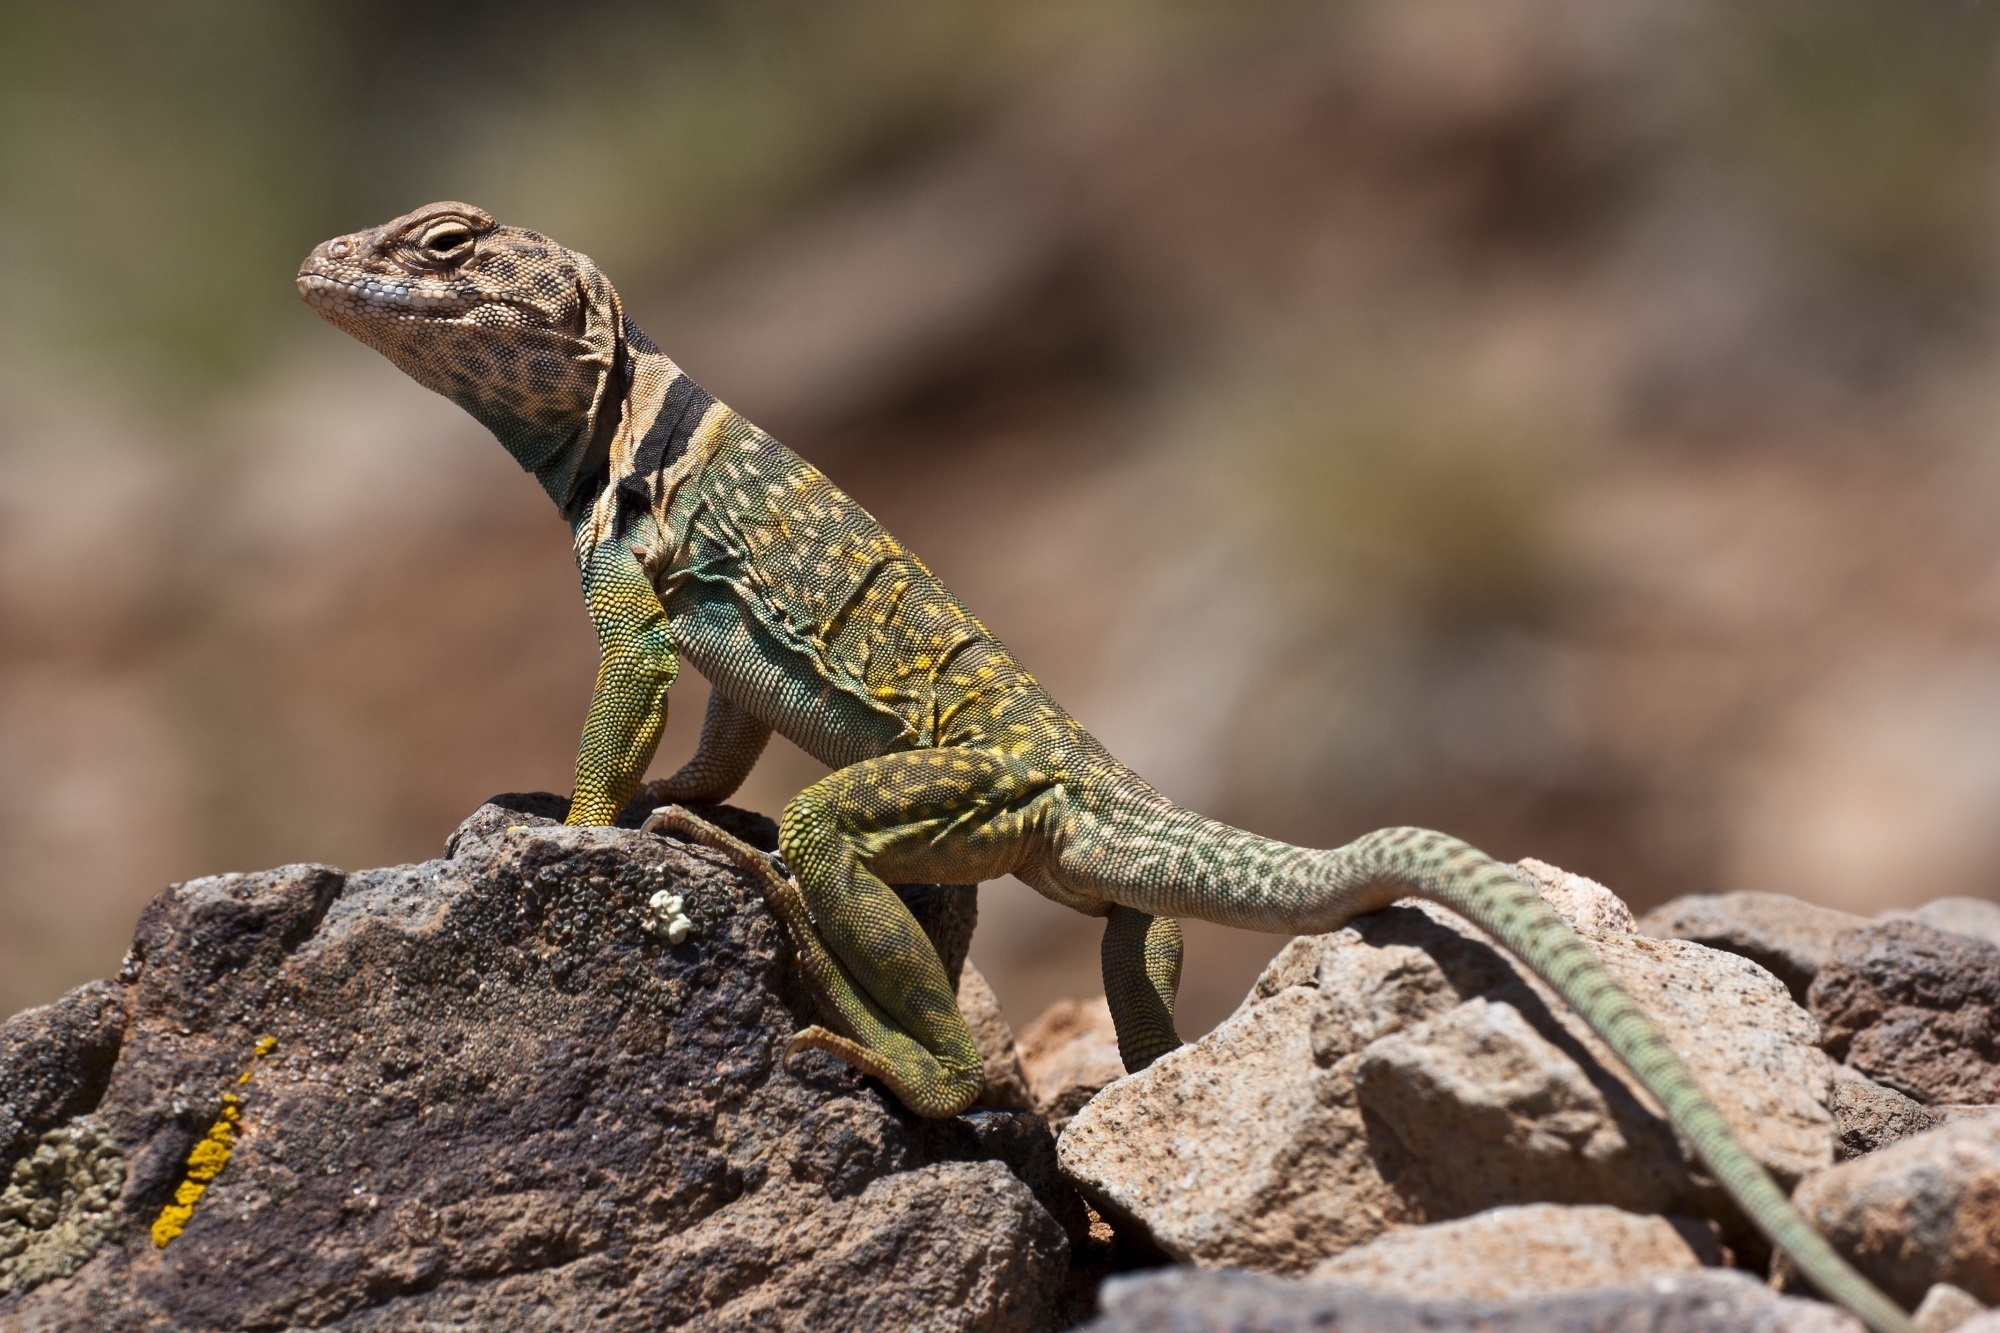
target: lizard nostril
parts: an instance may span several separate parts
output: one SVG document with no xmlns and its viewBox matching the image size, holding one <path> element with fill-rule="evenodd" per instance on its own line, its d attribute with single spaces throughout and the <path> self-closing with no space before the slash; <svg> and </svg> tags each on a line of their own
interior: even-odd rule
<svg viewBox="0 0 2000 1333">
<path fill-rule="evenodd" d="M 346 257 L 351 246 L 344 240 L 334 240 L 328 244 L 328 255 L 335 258 Z"/>
</svg>

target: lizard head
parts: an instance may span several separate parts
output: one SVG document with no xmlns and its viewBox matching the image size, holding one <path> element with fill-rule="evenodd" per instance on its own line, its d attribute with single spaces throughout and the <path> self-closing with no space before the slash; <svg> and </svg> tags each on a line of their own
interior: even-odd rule
<svg viewBox="0 0 2000 1333">
<path fill-rule="evenodd" d="M 501 225 L 479 207 L 440 201 L 368 230 L 334 238 L 315 247 L 298 270 L 299 295 L 327 321 L 379 351 L 420 383 L 456 402 L 485 424 L 565 509 L 572 506 L 594 472 L 618 418 L 627 338 L 635 334 L 624 321 L 617 293 L 592 261 L 534 232 Z"/>
</svg>

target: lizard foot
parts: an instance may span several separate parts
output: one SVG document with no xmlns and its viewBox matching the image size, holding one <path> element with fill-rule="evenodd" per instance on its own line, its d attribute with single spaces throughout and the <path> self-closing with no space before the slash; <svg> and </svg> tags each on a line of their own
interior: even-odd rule
<svg viewBox="0 0 2000 1333">
<path fill-rule="evenodd" d="M 787 1054 L 807 1049 L 823 1049 L 886 1084 L 911 1111 L 933 1119 L 956 1115 L 974 1101 L 983 1087 L 983 1070 L 977 1063 L 964 1070 L 948 1065 L 893 1022 L 831 953 L 819 934 L 801 890 L 780 858 L 766 854 L 681 807 L 657 808 L 642 826 L 642 831 L 666 834 L 719 852 L 761 884 L 768 905 L 786 929 L 807 979 L 828 1021 L 845 1031 L 845 1035 L 815 1024 L 792 1037 Z"/>
<path fill-rule="evenodd" d="M 978 1096 L 983 1086 L 983 1076 L 976 1072 L 969 1078 L 955 1075 L 925 1051 L 916 1059 L 893 1060 L 861 1043 L 814 1024 L 791 1037 L 786 1049 L 787 1056 L 811 1049 L 827 1051 L 887 1085 L 902 1103 L 916 1114 L 929 1118 L 949 1118 L 965 1110 Z"/>
</svg>

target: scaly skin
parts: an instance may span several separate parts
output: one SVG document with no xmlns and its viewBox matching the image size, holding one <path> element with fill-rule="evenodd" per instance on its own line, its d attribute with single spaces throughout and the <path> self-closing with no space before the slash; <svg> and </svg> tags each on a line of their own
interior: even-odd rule
<svg viewBox="0 0 2000 1333">
<path fill-rule="evenodd" d="M 461 203 L 442 203 L 317 247 L 299 271 L 300 294 L 320 313 L 483 421 L 567 515 L 603 659 L 579 751 L 571 824 L 605 824 L 641 789 L 682 653 L 716 691 L 696 757 L 643 794 L 656 801 L 721 801 L 743 780 L 773 729 L 835 769 L 785 808 L 779 845 L 792 874 L 684 810 L 662 809 L 649 825 L 718 847 L 757 877 L 794 940 L 829 1024 L 800 1033 L 794 1045 L 827 1048 L 881 1079 L 916 1113 L 946 1117 L 966 1108 L 981 1090 L 981 1062 L 936 952 L 890 883 L 972 883 L 1013 873 L 1053 900 L 1106 919 L 1103 974 L 1125 1064 L 1137 1070 L 1173 1048 L 1181 916 L 1282 934 L 1325 932 L 1409 894 L 1444 904 L 1499 940 L 1579 1012 L 1655 1096 L 1745 1212 L 1817 1286 L 1883 1333 L 1912 1328 L 1902 1312 L 1834 1253 L 1736 1139 L 1687 1069 L 1582 939 L 1506 867 L 1440 832 L 1384 829 L 1331 851 L 1292 847 L 1208 819 L 1168 802 L 1088 735 L 910 553 L 810 465 L 700 390 L 624 316 L 616 292 L 589 259 Z"/>
</svg>

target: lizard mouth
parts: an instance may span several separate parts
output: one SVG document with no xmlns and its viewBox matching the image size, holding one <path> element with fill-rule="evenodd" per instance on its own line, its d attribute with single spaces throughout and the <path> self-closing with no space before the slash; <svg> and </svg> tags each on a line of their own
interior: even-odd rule
<svg viewBox="0 0 2000 1333">
<path fill-rule="evenodd" d="M 357 319 L 414 319 L 463 313 L 472 303 L 439 284 L 373 276 L 346 278 L 307 269 L 298 273 L 297 288 L 302 299 L 323 316 Z"/>
</svg>

